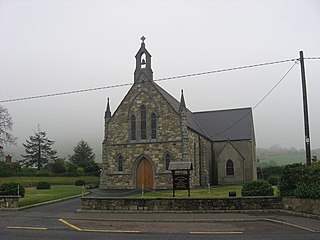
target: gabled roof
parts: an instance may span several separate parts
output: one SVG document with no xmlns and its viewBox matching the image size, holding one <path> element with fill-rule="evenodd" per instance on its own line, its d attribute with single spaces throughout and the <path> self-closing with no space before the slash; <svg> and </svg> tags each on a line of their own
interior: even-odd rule
<svg viewBox="0 0 320 240">
<path fill-rule="evenodd" d="M 158 85 L 154 82 L 153 83 L 156 88 L 157 88 L 160 93 L 167 101 L 173 108 L 178 114 L 179 112 L 180 102 Z M 187 110 L 187 121 L 188 127 L 194 130 L 204 136 L 208 138 L 210 138 L 197 122 L 192 113 L 188 108 Z"/>
<path fill-rule="evenodd" d="M 252 108 L 240 108 L 238 109 L 231 109 L 214 111 L 198 112 L 193 113 L 193 115 L 197 121 L 206 132 L 209 136 L 212 141 L 237 140 L 247 140 L 254 139 L 254 128 L 253 123 Z"/>
<path fill-rule="evenodd" d="M 214 111 L 198 112 L 193 113 L 187 109 L 187 121 L 188 127 L 192 129 L 202 135 L 208 138 L 212 141 L 239 140 L 247 140 L 254 139 L 254 132 L 252 112 L 252 108 L 241 108 L 237 109 L 231 109 Z M 173 108 L 178 114 L 179 112 L 180 102 L 158 85 L 154 81 L 153 83 L 154 85 L 162 95 Z"/>
</svg>

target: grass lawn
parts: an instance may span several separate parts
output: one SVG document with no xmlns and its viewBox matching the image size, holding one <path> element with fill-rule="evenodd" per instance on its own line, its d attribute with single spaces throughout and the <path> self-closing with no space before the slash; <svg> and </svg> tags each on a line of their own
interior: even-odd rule
<svg viewBox="0 0 320 240">
<path fill-rule="evenodd" d="M 52 185 L 74 185 L 75 181 L 79 179 L 85 180 L 86 184 L 91 183 L 99 183 L 99 177 L 97 176 L 88 176 L 68 177 L 62 177 L 58 176 L 54 177 L 35 177 L 29 176 L 31 177 L 23 176 L 14 176 L 12 177 L 1 177 L 0 180 L 0 184 L 6 183 L 13 182 L 19 183 L 25 187 L 34 187 L 36 186 L 38 182 L 48 182 Z"/>
<path fill-rule="evenodd" d="M 38 190 L 34 187 L 30 187 L 25 189 L 25 194 L 24 198 L 21 198 L 19 202 L 19 207 L 48 201 L 67 197 L 81 194 L 83 190 L 84 192 L 88 191 L 80 186 L 66 185 L 53 185 L 50 189 L 46 189 Z"/>
<path fill-rule="evenodd" d="M 232 191 L 236 192 L 237 196 L 237 197 L 241 197 L 241 193 L 242 185 L 233 185 L 231 186 L 212 186 L 210 190 L 210 195 L 209 193 L 209 189 L 207 188 L 199 188 L 191 189 L 191 194 L 190 192 L 191 197 L 197 198 L 198 197 L 211 197 L 218 198 L 229 197 L 229 192 Z M 144 197 L 158 198 L 168 198 L 172 197 L 172 190 L 162 190 L 164 191 L 150 192 L 146 192 L 144 193 Z M 184 190 L 179 190 L 175 193 L 176 197 L 187 197 L 188 191 Z M 278 195 L 277 188 L 276 186 L 273 186 L 274 190 L 274 195 L 276 196 Z M 130 196 L 131 197 L 140 197 L 143 195 L 139 194 L 135 194 Z"/>
</svg>

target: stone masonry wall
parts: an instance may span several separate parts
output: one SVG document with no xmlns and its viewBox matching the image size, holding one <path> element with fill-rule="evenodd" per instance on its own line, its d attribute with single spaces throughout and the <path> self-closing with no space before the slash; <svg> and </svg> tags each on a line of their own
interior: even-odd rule
<svg viewBox="0 0 320 240">
<path fill-rule="evenodd" d="M 19 198 L 21 197 L 15 196 L 0 196 L 0 209 L 9 208 L 18 208 Z"/>
<path fill-rule="evenodd" d="M 81 200 L 81 210 L 93 210 L 116 211 L 204 211 L 227 210 L 251 210 L 274 209 L 282 209 L 283 205 L 280 197 L 254 197 L 232 198 L 115 198 L 83 197 Z"/>
<path fill-rule="evenodd" d="M 214 142 L 213 147 L 215 154 L 217 163 L 218 173 L 218 184 L 239 184 L 257 179 L 256 170 L 256 164 L 255 145 L 254 141 L 242 140 L 238 141 L 224 142 Z M 234 164 L 234 169 L 235 173 L 234 176 L 226 176 L 226 163 L 228 159 L 232 160 Z"/>
<path fill-rule="evenodd" d="M 305 199 L 290 197 L 283 197 L 282 199 L 284 206 L 285 209 L 294 211 L 320 215 L 320 199 Z"/>
<path fill-rule="evenodd" d="M 153 188 L 162 189 L 173 187 L 168 183 L 172 182 L 171 172 L 165 169 L 164 154 L 169 151 L 173 161 L 178 161 L 182 159 L 181 150 L 181 125 L 179 116 L 158 91 L 153 84 L 149 82 L 134 84 L 117 109 L 108 123 L 107 130 L 103 147 L 103 172 L 100 181 L 100 189 L 131 189 L 135 188 L 135 172 L 136 162 L 140 156 L 144 156 L 152 162 L 154 174 Z M 140 109 L 143 104 L 146 108 L 147 116 L 147 140 L 140 139 Z M 151 124 L 150 117 L 152 113 L 156 113 L 157 129 L 157 139 L 151 139 Z M 133 113 L 136 118 L 136 140 L 130 140 L 130 123 L 129 119 Z M 123 171 L 119 172 L 116 159 L 120 153 L 124 159 L 123 166 Z"/>
</svg>

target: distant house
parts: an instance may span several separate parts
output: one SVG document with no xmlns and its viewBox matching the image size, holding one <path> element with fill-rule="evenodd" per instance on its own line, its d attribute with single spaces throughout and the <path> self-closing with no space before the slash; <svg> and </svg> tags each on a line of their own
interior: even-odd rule
<svg viewBox="0 0 320 240">
<path fill-rule="evenodd" d="M 175 161 L 191 162 L 193 166 L 191 173 L 191 186 L 207 186 L 207 184 L 239 184 L 256 179 L 256 147 L 252 112 L 252 108 L 246 108 L 200 112 L 191 112 L 186 106 L 184 95 L 182 90 L 180 102 L 153 81 L 153 72 L 151 68 L 151 56 L 145 47 L 144 38 L 136 57 L 136 68 L 134 74 L 134 84 L 125 96 L 115 112 L 111 114 L 110 105 L 108 100 L 105 115 L 105 131 L 103 143 L 103 171 L 101 175 L 100 189 L 135 189 L 144 187 L 150 189 L 163 189 L 172 188 L 172 178 L 171 173 L 168 169 L 170 162 Z"/>
</svg>

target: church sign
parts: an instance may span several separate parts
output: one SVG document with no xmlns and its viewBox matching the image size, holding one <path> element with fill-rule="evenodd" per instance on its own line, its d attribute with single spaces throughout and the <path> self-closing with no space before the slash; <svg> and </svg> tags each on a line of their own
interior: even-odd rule
<svg viewBox="0 0 320 240">
<path fill-rule="evenodd" d="M 170 162 L 169 169 L 170 170 L 172 171 L 173 185 L 173 197 L 175 197 L 175 190 L 188 190 L 188 197 L 190 197 L 190 170 L 192 170 L 192 163 L 190 162 Z"/>
<path fill-rule="evenodd" d="M 173 188 L 176 190 L 188 190 L 190 188 L 189 179 L 189 174 L 175 174 L 173 177 Z"/>
</svg>

